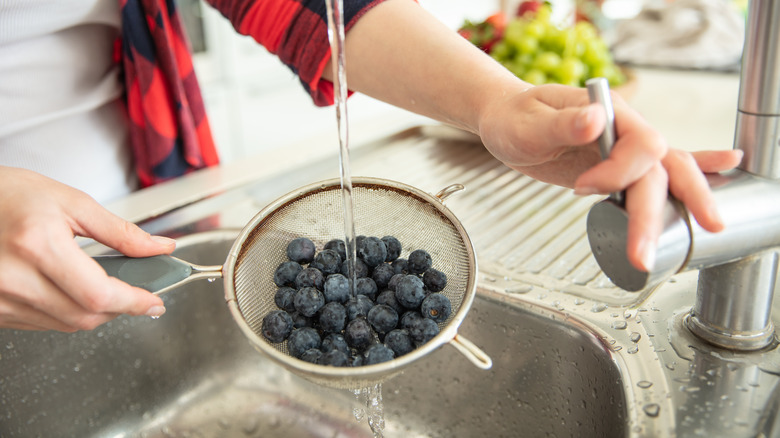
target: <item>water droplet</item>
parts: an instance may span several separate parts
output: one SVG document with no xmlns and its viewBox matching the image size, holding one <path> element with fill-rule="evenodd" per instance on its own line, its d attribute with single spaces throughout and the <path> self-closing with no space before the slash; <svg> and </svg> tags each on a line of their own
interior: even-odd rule
<svg viewBox="0 0 780 438">
<path fill-rule="evenodd" d="M 611 325 L 611 327 L 617 330 L 623 330 L 627 328 L 627 322 L 625 321 L 613 321 Z"/>
<path fill-rule="evenodd" d="M 653 384 L 652 382 L 644 380 L 637 382 L 637 386 L 640 388 L 645 389 L 650 388 Z"/>
<path fill-rule="evenodd" d="M 207 281 L 210 283 L 212 283 L 216 281 L 216 278 L 210 277 L 212 278 L 208 278 Z"/>
<path fill-rule="evenodd" d="M 647 416 L 654 418 L 658 416 L 660 412 L 660 405 L 659 405 L 655 403 L 650 403 L 643 406 L 643 410 Z"/>
<path fill-rule="evenodd" d="M 506 292 L 512 294 L 525 294 L 529 292 L 533 289 L 533 286 L 529 285 L 519 285 L 517 286 L 513 286 L 509 288 L 506 289 Z"/>
<path fill-rule="evenodd" d="M 609 306 L 603 303 L 594 303 L 591 309 L 591 312 L 595 313 L 599 313 L 605 311 L 608 307 Z"/>
<path fill-rule="evenodd" d="M 675 362 L 665 363 L 665 367 L 670 370 L 673 371 L 675 370 L 676 364 L 674 363 Z"/>
<path fill-rule="evenodd" d="M 573 302 L 574 302 L 575 305 L 581 305 L 585 303 L 586 301 L 582 299 L 578 298 L 575 298 Z"/>
<path fill-rule="evenodd" d="M 639 348 L 637 345 L 631 345 L 627 350 L 628 353 L 630 354 L 634 354 L 638 352 Z"/>
<path fill-rule="evenodd" d="M 14 344 L 12 342 L 8 342 L 6 345 L 6 349 L 10 350 L 14 348 Z"/>
<path fill-rule="evenodd" d="M 632 332 L 630 335 L 630 340 L 635 343 L 637 343 L 641 338 L 641 334 L 640 334 L 636 332 Z"/>
</svg>

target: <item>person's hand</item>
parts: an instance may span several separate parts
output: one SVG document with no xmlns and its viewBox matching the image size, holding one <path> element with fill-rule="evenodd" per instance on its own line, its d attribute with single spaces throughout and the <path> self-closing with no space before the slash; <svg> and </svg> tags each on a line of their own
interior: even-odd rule
<svg viewBox="0 0 780 438">
<path fill-rule="evenodd" d="M 615 114 L 616 142 L 608 159 L 602 161 L 596 140 L 605 127 L 606 119 L 602 106 L 589 103 L 586 90 L 558 85 L 543 85 L 512 93 L 507 93 L 486 111 L 481 118 L 479 134 L 491 153 L 510 167 L 539 180 L 575 189 L 575 193 L 583 195 L 607 193 L 626 190 L 626 209 L 629 215 L 628 244 L 627 252 L 630 262 L 639 269 L 647 271 L 653 268 L 657 241 L 662 229 L 661 214 L 668 192 L 679 199 L 704 229 L 713 232 L 721 231 L 723 226 L 704 173 L 725 171 L 738 165 L 742 156 L 741 151 L 706 151 L 689 153 L 669 148 L 659 133 L 650 126 L 616 94 L 612 93 Z"/>
<path fill-rule="evenodd" d="M 106 275 L 102 268 L 78 246 L 73 236 L 90 237 L 129 256 L 137 257 L 171 253 L 175 247 L 175 240 L 151 236 L 136 226 L 110 213 L 84 193 L 30 171 L 0 166 L 0 183 L 4 189 L 0 200 L 0 328 L 36 330 L 57 330 L 67 332 L 92 329 L 122 314 L 158 316 L 166 311 L 160 297 Z"/>
</svg>

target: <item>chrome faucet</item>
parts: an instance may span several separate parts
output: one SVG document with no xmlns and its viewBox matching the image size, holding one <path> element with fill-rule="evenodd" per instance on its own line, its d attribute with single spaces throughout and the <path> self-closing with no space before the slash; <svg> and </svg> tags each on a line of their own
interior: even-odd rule
<svg viewBox="0 0 780 438">
<path fill-rule="evenodd" d="M 749 4 L 743 53 L 734 148 L 744 151 L 744 158 L 738 169 L 720 174 L 709 175 L 708 180 L 727 229 L 719 233 L 710 233 L 698 226 L 680 202 L 670 198 L 665 208 L 664 229 L 659 241 L 655 267 L 649 272 L 638 271 L 629 263 L 626 255 L 627 215 L 621 204 L 612 197 L 595 205 L 588 214 L 587 231 L 592 251 L 602 270 L 617 286 L 630 291 L 650 290 L 681 271 L 699 270 L 696 300 L 685 320 L 687 326 L 695 335 L 716 346 L 737 350 L 759 350 L 775 341 L 775 330 L 771 320 L 771 308 L 778 277 L 778 247 L 780 243 L 780 2 L 771 0 L 751 0 Z"/>
</svg>

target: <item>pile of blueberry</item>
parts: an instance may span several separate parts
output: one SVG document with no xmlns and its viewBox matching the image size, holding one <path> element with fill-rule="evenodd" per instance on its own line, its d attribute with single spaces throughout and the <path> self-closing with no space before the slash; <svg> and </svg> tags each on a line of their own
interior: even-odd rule
<svg viewBox="0 0 780 438">
<path fill-rule="evenodd" d="M 433 268 L 431 255 L 423 249 L 413 250 L 406 259 L 401 258 L 401 243 L 394 236 L 376 237 L 357 236 L 356 243 L 358 257 L 355 261 L 356 278 L 355 293 L 353 297 L 344 241 L 336 239 L 328 241 L 318 253 L 311 239 L 303 237 L 293 239 L 287 246 L 288 261 L 281 263 L 275 271 L 273 280 L 278 288 L 274 298 L 279 309 L 267 313 L 262 324 L 262 333 L 270 343 L 286 342 L 291 356 L 316 364 L 335 366 L 357 366 L 381 363 L 403 355 L 424 344 L 439 333 L 439 323 L 445 321 L 451 314 L 451 301 L 440 292 L 445 288 L 447 280 L 444 273 Z"/>
</svg>

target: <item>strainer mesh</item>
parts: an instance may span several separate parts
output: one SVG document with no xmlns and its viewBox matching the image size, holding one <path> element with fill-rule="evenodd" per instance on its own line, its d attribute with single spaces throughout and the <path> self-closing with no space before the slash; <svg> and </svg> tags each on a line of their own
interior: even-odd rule
<svg viewBox="0 0 780 438">
<path fill-rule="evenodd" d="M 246 322 L 258 337 L 262 338 L 261 326 L 264 316 L 277 308 L 273 299 L 277 288 L 273 281 L 273 274 L 278 265 L 286 260 L 286 246 L 295 237 L 309 237 L 320 251 L 330 239 L 344 239 L 344 222 L 342 198 L 340 186 L 336 185 L 304 193 L 276 209 L 259 222 L 245 240 L 236 260 L 234 280 L 237 304 Z M 434 267 L 447 275 L 447 287 L 442 291 L 452 302 L 452 314 L 448 320 L 439 325 L 443 328 L 454 318 L 463 316 L 458 314 L 468 288 L 470 264 L 469 249 L 457 227 L 432 204 L 416 195 L 401 189 L 381 185 L 353 183 L 353 199 L 356 235 L 381 237 L 391 235 L 399 239 L 403 248 L 401 257 L 406 258 L 414 249 L 424 249 L 431 254 Z M 272 344 L 279 351 L 288 354 L 286 343 Z"/>
</svg>

